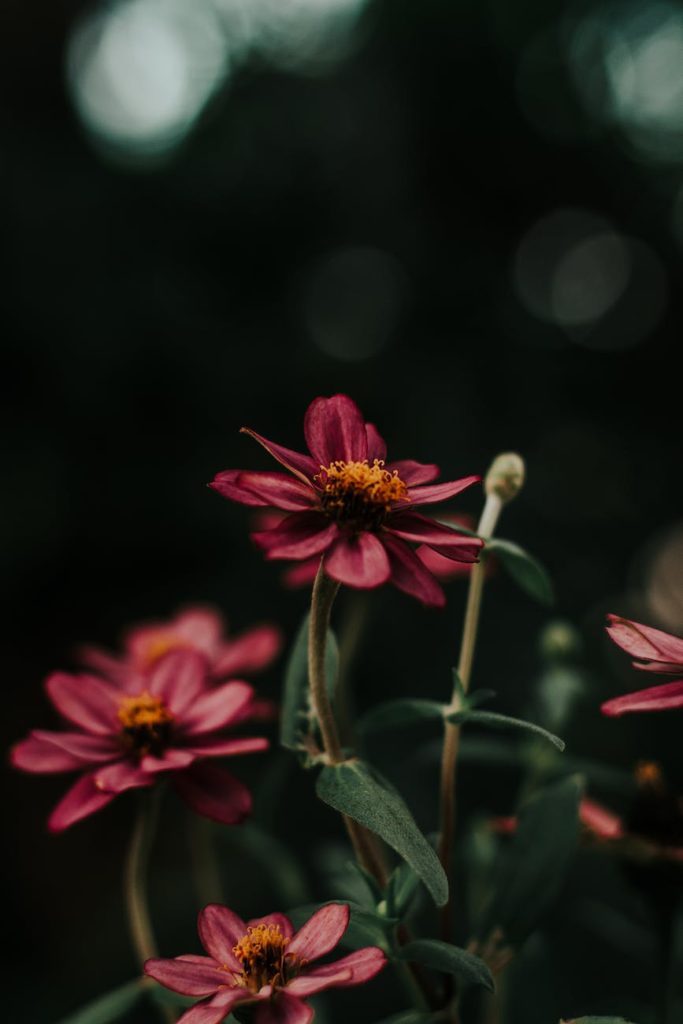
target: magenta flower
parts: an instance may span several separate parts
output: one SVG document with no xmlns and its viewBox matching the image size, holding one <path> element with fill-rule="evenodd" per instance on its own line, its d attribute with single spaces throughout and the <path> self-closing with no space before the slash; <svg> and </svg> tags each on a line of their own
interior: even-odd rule
<svg viewBox="0 0 683 1024">
<path fill-rule="evenodd" d="M 273 507 L 289 513 L 277 527 L 251 535 L 269 558 L 301 561 L 324 555 L 324 570 L 330 577 L 349 586 L 362 589 L 373 588 L 389 582 L 433 607 L 445 604 L 445 596 L 437 581 L 416 555 L 409 544 L 423 544 L 458 562 L 474 563 L 483 542 L 461 534 L 414 511 L 419 506 L 438 503 L 454 496 L 481 478 L 474 476 L 433 485 L 439 467 L 408 460 L 386 462 L 386 446 L 373 424 L 366 423 L 354 401 L 342 394 L 329 398 L 315 398 L 305 414 L 304 431 L 310 455 L 292 451 L 243 428 L 292 474 L 230 470 L 218 474 L 210 486 L 227 498 L 250 506 Z"/>
<path fill-rule="evenodd" d="M 133 672 L 124 685 L 92 676 L 55 673 L 45 682 L 48 696 L 60 714 L 76 729 L 62 732 L 36 730 L 12 749 L 11 760 L 15 767 L 32 773 L 83 772 L 52 812 L 47 825 L 52 832 L 60 831 L 109 804 L 117 794 L 130 789 L 150 786 L 169 776 L 177 792 L 197 813 L 225 824 L 237 824 L 251 812 L 251 795 L 246 786 L 226 770 L 210 763 L 208 759 L 265 750 L 269 744 L 266 738 L 231 736 L 225 731 L 248 716 L 253 700 L 253 688 L 243 681 L 231 681 L 211 688 L 207 687 L 205 658 L 193 651 L 174 651 L 166 655 L 150 672 L 140 690 L 140 677 Z"/>
<path fill-rule="evenodd" d="M 238 1005 L 254 1003 L 253 1024 L 309 1024 L 315 1013 L 304 999 L 328 988 L 353 986 L 370 980 L 385 966 L 386 958 L 380 947 L 365 947 L 331 963 L 316 965 L 316 961 L 336 947 L 349 923 L 348 905 L 333 903 L 322 907 L 295 933 L 286 915 L 275 913 L 245 923 L 229 908 L 214 904 L 200 911 L 198 922 L 199 935 L 208 956 L 187 955 L 171 959 L 149 959 L 145 964 L 145 973 L 176 993 L 205 998 L 183 1014 L 177 1024 L 219 1024 Z"/>
<path fill-rule="evenodd" d="M 683 640 L 659 630 L 615 615 L 610 614 L 607 630 L 612 640 L 635 659 L 634 667 L 647 671 L 663 674 L 683 674 Z M 683 706 L 683 678 L 614 698 L 603 703 L 601 709 L 605 715 L 618 716 L 628 712 L 665 710 Z"/>
<path fill-rule="evenodd" d="M 227 639 L 224 619 L 218 610 L 207 606 L 193 606 L 179 612 L 170 620 L 142 624 L 131 628 L 123 636 L 123 655 L 116 656 L 95 648 L 86 647 L 80 652 L 83 663 L 107 678 L 115 681 L 129 678 L 132 670 L 144 677 L 168 652 L 178 650 L 194 651 L 204 656 L 211 678 L 217 681 L 250 674 L 266 668 L 277 656 L 282 646 L 282 633 L 277 627 L 266 624 L 255 627 L 234 638 Z"/>
</svg>

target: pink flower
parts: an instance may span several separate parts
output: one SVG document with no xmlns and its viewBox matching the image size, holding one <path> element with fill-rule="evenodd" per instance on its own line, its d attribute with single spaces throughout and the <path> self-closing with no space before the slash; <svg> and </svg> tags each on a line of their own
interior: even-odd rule
<svg viewBox="0 0 683 1024">
<path fill-rule="evenodd" d="M 579 819 L 586 832 L 595 838 L 604 840 L 621 838 L 625 834 L 622 821 L 616 814 L 589 798 L 583 798 L 579 805 Z M 492 829 L 499 834 L 506 835 L 514 834 L 517 830 L 518 822 L 516 816 L 495 817 L 491 822 Z"/>
<path fill-rule="evenodd" d="M 463 536 L 413 510 L 420 506 L 445 501 L 480 479 L 477 475 L 441 484 L 431 483 L 438 474 L 438 467 L 407 460 L 386 463 L 386 446 L 373 424 L 366 423 L 354 402 L 343 394 L 313 400 L 307 411 L 303 428 L 310 454 L 302 454 L 283 447 L 244 428 L 292 474 L 230 470 L 218 474 L 210 485 L 226 498 L 257 507 L 273 507 L 289 513 L 279 526 L 251 535 L 269 559 L 303 561 L 324 555 L 324 569 L 330 577 L 349 586 L 367 590 L 389 582 L 429 605 L 440 606 L 446 602 L 443 590 L 409 545 L 424 544 L 455 561 L 473 563 L 483 543 L 479 539 Z"/>
<path fill-rule="evenodd" d="M 646 671 L 664 674 L 683 674 L 683 640 L 659 630 L 610 614 L 607 630 L 612 640 L 636 659 L 633 666 Z M 683 678 L 621 696 L 604 702 L 601 707 L 603 713 L 610 716 L 618 716 L 628 712 L 664 710 L 683 706 Z"/>
<path fill-rule="evenodd" d="M 229 908 L 214 904 L 200 911 L 198 922 L 199 935 L 208 956 L 186 955 L 171 959 L 149 959 L 145 964 L 145 973 L 173 991 L 190 996 L 206 997 L 183 1014 L 177 1024 L 219 1024 L 238 1005 L 255 1003 L 253 1024 L 309 1024 L 315 1013 L 306 1002 L 306 998 L 328 988 L 353 986 L 370 980 L 385 966 L 386 958 L 380 947 L 365 947 L 331 963 L 317 966 L 313 963 L 336 947 L 349 923 L 348 905 L 333 903 L 322 907 L 295 933 L 286 915 L 275 913 L 245 923 Z"/>
<path fill-rule="evenodd" d="M 178 650 L 194 651 L 204 656 L 211 678 L 217 681 L 236 676 L 248 675 L 266 668 L 277 656 L 282 646 L 282 633 L 277 627 L 270 625 L 257 626 L 232 639 L 227 639 L 224 620 L 220 612 L 210 606 L 193 606 L 179 612 L 171 620 L 146 623 L 130 628 L 123 637 L 123 655 L 116 656 L 95 648 L 85 647 L 81 652 L 81 660 L 89 667 L 112 681 L 129 678 L 132 670 L 145 677 L 168 652 Z"/>
<path fill-rule="evenodd" d="M 205 658 L 194 651 L 172 651 L 159 661 L 145 678 L 143 689 L 137 673 L 115 683 L 95 676 L 55 673 L 46 680 L 48 696 L 60 714 L 76 729 L 62 732 L 36 730 L 12 749 L 11 760 L 16 767 L 34 774 L 79 771 L 83 773 L 54 809 L 47 823 L 51 831 L 58 832 L 109 804 L 117 794 L 130 789 L 150 786 L 169 776 L 177 792 L 197 813 L 226 824 L 237 824 L 251 812 L 251 795 L 245 785 L 225 770 L 206 760 L 267 749 L 266 738 L 230 736 L 225 731 L 250 715 L 254 689 L 243 681 L 230 681 L 212 688 L 207 687 Z"/>
</svg>

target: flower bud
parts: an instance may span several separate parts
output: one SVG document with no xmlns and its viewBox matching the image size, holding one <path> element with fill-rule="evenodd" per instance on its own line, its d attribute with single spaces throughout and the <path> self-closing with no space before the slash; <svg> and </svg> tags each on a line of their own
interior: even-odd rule
<svg viewBox="0 0 683 1024">
<path fill-rule="evenodd" d="M 525 465 L 521 456 L 513 452 L 499 454 L 494 460 L 485 479 L 485 490 L 487 495 L 496 495 L 505 504 L 512 500 L 519 492 L 523 486 L 525 475 Z"/>
</svg>

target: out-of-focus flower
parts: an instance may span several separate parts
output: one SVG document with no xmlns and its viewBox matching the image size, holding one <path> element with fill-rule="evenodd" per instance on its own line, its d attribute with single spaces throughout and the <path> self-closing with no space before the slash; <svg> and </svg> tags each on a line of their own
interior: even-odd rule
<svg viewBox="0 0 683 1024">
<path fill-rule="evenodd" d="M 605 839 L 611 839 L 623 836 L 624 832 L 621 819 L 611 811 L 591 799 L 583 798 L 579 805 L 579 820 L 584 829 L 596 838 Z M 496 817 L 490 823 L 493 830 L 503 835 L 512 834 L 516 831 L 518 822 L 515 816 Z"/>
<path fill-rule="evenodd" d="M 111 682 L 95 676 L 55 673 L 46 680 L 47 694 L 59 713 L 77 729 L 63 732 L 36 730 L 12 749 L 11 760 L 16 767 L 32 773 L 79 771 L 83 773 L 54 809 L 47 823 L 51 831 L 60 831 L 110 803 L 116 795 L 129 789 L 148 787 L 168 777 L 179 794 L 197 813 L 223 823 L 236 825 L 251 812 L 251 794 L 245 785 L 224 769 L 210 763 L 209 759 L 266 750 L 268 742 L 265 738 L 228 735 L 230 727 L 251 717 L 254 698 L 251 685 L 235 680 L 209 688 L 205 658 L 193 650 L 168 652 L 149 672 L 141 689 L 139 676 L 133 672 L 126 681 Z"/>
<path fill-rule="evenodd" d="M 390 582 L 429 605 L 440 606 L 446 602 L 442 589 L 409 545 L 423 543 L 449 558 L 466 563 L 476 562 L 482 541 L 461 534 L 414 511 L 415 507 L 445 501 L 481 478 L 475 476 L 433 485 L 439 467 L 406 460 L 386 463 L 386 446 L 373 424 L 366 423 L 354 401 L 342 394 L 329 398 L 316 398 L 307 409 L 304 430 L 310 454 L 297 453 L 244 429 L 292 474 L 230 470 L 218 474 L 210 486 L 227 498 L 250 506 L 277 508 L 289 514 L 277 527 L 251 535 L 269 559 L 303 561 L 324 555 L 324 570 L 330 577 L 349 586 L 367 590 Z"/>
<path fill-rule="evenodd" d="M 442 582 L 446 582 L 456 579 L 468 578 L 471 572 L 471 563 L 458 562 L 445 556 L 427 545 L 422 545 L 417 548 L 416 553 L 427 569 Z M 441 523 L 457 528 L 460 526 L 473 531 L 476 525 L 474 518 L 467 515 L 446 514 L 439 517 Z M 485 565 L 487 576 L 493 570 L 493 560 L 488 558 Z"/>
<path fill-rule="evenodd" d="M 607 629 L 611 639 L 634 658 L 634 667 L 644 670 L 662 674 L 683 674 L 683 640 L 664 632 L 618 616 L 610 614 L 608 618 L 610 623 Z M 628 712 L 665 710 L 683 706 L 683 678 L 624 695 L 604 702 L 601 707 L 603 713 L 610 716 L 618 716 Z"/>
<path fill-rule="evenodd" d="M 209 606 L 193 606 L 179 612 L 172 619 L 141 624 L 127 630 L 123 638 L 123 653 L 117 656 L 90 646 L 82 648 L 80 654 L 83 663 L 105 677 L 114 681 L 130 678 L 131 671 L 144 678 L 167 653 L 178 650 L 193 651 L 205 658 L 210 677 L 217 681 L 237 676 L 249 675 L 266 668 L 277 656 L 282 646 L 283 638 L 280 629 L 270 624 L 259 625 L 233 638 L 228 638 L 223 617 L 219 611 Z"/>
<path fill-rule="evenodd" d="M 315 962 L 335 948 L 348 926 L 349 910 L 348 905 L 332 903 L 322 907 L 296 933 L 286 915 L 275 913 L 245 923 L 229 908 L 215 904 L 207 906 L 199 914 L 198 931 L 207 956 L 186 955 L 173 959 L 150 959 L 145 964 L 145 972 L 166 987 L 181 994 L 205 998 L 184 1013 L 177 1024 L 219 1024 L 237 1006 L 254 1002 L 253 1024 L 309 1024 L 315 1014 L 305 998 L 329 988 L 358 985 L 372 979 L 386 964 L 385 955 L 379 947 L 365 947 L 331 963 L 316 966 Z"/>
</svg>

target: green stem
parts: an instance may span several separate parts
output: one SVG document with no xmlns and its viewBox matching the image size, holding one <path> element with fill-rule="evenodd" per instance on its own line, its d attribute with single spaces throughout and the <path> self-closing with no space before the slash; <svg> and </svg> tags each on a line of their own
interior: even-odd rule
<svg viewBox="0 0 683 1024">
<path fill-rule="evenodd" d="M 456 773 L 460 734 L 459 725 L 446 722 L 441 767 L 441 820 L 439 854 L 443 868 L 450 880 L 456 815 Z M 473 566 L 470 577 L 468 595 L 458 665 L 458 675 L 464 690 L 468 689 L 471 675 L 482 600 L 485 575 L 485 563 L 479 562 Z M 488 494 L 477 531 L 480 536 L 488 540 L 493 534 L 503 503 L 498 494 L 494 492 Z M 444 939 L 449 940 L 451 932 L 452 894 L 442 913 L 442 930 Z M 454 687 L 450 707 L 457 711 L 458 689 Z"/>
<path fill-rule="evenodd" d="M 201 907 L 211 903 L 224 903 L 221 875 L 215 848 L 213 833 L 213 822 L 192 813 L 189 822 L 189 835 L 190 853 L 194 878 L 195 890 Z"/>
<path fill-rule="evenodd" d="M 132 943 L 139 962 L 142 968 L 146 960 L 158 955 L 150 917 L 146 882 L 150 851 L 156 829 L 162 787 L 158 786 L 149 793 L 142 794 L 139 810 L 128 850 L 124 871 L 124 889 Z M 171 1007 L 158 1004 L 159 1012 L 166 1024 L 173 1024 L 176 1020 L 176 1015 Z"/>
</svg>

